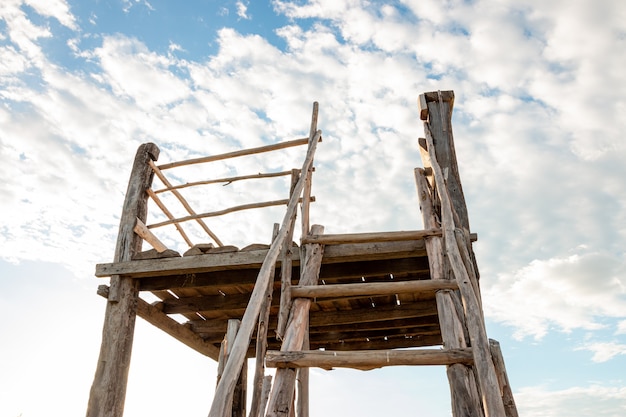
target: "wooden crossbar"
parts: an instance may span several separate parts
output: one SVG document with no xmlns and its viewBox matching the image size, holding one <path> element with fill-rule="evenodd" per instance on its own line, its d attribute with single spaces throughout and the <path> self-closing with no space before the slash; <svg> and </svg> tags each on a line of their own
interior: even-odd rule
<svg viewBox="0 0 626 417">
<path fill-rule="evenodd" d="M 388 366 L 425 365 L 448 365 L 458 363 L 473 364 L 472 348 L 464 348 L 462 349 L 430 349 L 408 350 L 375 350 L 353 351 L 322 351 L 318 350 L 308 351 L 268 351 L 266 355 L 266 363 L 267 367 L 289 368 L 317 367 L 329 370 L 335 368 L 350 368 L 362 370 L 369 370 Z"/>
<path fill-rule="evenodd" d="M 270 145 L 242 150 L 216 155 L 186 160 L 164 164 L 158 166 L 159 170 L 164 170 L 176 167 L 185 166 L 194 164 L 211 162 L 243 156 L 267 152 L 296 146 L 307 145 L 309 142 L 309 138 L 303 138 L 295 140 L 277 143 Z"/>
<path fill-rule="evenodd" d="M 271 173 L 262 173 L 240 176 L 230 177 L 208 180 L 187 183 L 175 186 L 163 188 L 164 189 L 155 190 L 154 193 L 157 194 L 169 191 L 181 189 L 195 186 L 215 184 L 218 183 L 227 183 L 223 185 L 227 185 L 233 182 L 250 179 L 270 178 L 291 175 L 293 170 L 285 171 Z"/>
<path fill-rule="evenodd" d="M 316 286 L 295 286 L 291 287 L 291 296 L 294 298 L 300 297 L 313 298 L 338 297 L 363 296 L 390 295 L 404 293 L 422 293 L 431 294 L 443 289 L 452 290 L 459 289 L 456 280 L 419 280 L 417 281 L 377 282 L 367 283 L 343 284 L 336 284 Z"/>
<path fill-rule="evenodd" d="M 149 228 L 156 228 L 172 224 L 180 223 L 193 220 L 197 220 L 209 217 L 214 217 L 234 212 L 257 208 L 262 208 L 274 206 L 286 205 L 289 203 L 289 199 L 283 199 L 281 200 L 276 200 L 258 203 L 253 203 L 236 206 L 217 211 L 191 215 L 179 218 L 152 224 L 147 226 Z M 316 201 L 313 196 L 310 201 Z M 302 201 L 301 197 L 298 202 Z"/>
</svg>

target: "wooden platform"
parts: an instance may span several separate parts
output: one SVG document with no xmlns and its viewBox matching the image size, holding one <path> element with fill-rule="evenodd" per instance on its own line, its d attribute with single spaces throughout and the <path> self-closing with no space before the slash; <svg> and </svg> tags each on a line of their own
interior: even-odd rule
<svg viewBox="0 0 626 417">
<path fill-rule="evenodd" d="M 442 343 L 435 299 L 436 289 L 456 288 L 455 282 L 431 280 L 424 240 L 424 236 L 437 234 L 437 230 L 374 234 L 345 235 L 322 237 L 327 241 L 374 239 L 370 242 L 325 244 L 318 288 L 297 288 L 300 262 L 299 248 L 294 244 L 292 251 L 293 296 L 307 296 L 307 291 L 313 291 L 310 313 L 310 349 L 347 350 L 390 349 L 440 345 Z M 100 278 L 115 275 L 139 279 L 139 291 L 150 291 L 162 300 L 152 305 L 159 311 L 171 317 L 184 316 L 184 325 L 202 339 L 218 349 L 226 331 L 228 319 L 241 319 L 247 305 L 261 265 L 267 253 L 268 249 L 260 249 L 167 258 L 141 260 L 97 265 L 96 274 Z M 280 296 L 280 261 L 276 268 L 272 306 L 269 324 L 269 349 L 278 350 L 281 344 L 275 336 Z M 252 339 L 249 353 L 253 356 L 255 339 Z M 167 332 L 170 326 L 160 326 L 156 325 Z"/>
</svg>

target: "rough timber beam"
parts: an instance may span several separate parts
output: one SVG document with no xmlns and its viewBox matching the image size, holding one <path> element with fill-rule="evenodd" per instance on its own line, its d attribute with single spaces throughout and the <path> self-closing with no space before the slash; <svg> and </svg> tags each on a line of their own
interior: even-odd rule
<svg viewBox="0 0 626 417">
<path fill-rule="evenodd" d="M 286 368 L 318 367 L 328 370 L 335 368 L 350 368 L 362 370 L 369 370 L 388 366 L 427 365 L 448 365 L 456 363 L 473 364 L 473 356 L 470 348 L 463 349 L 425 349 L 400 351 L 396 350 L 360 351 L 322 351 L 318 350 L 302 351 L 267 351 L 266 362 L 267 367 Z"/>
<path fill-rule="evenodd" d="M 118 275 L 135 278 L 152 277 L 176 274 L 186 274 L 235 269 L 260 268 L 269 250 L 255 250 L 257 251 L 223 253 L 175 258 L 169 258 L 100 264 L 96 266 L 96 277 L 103 277 Z M 348 243 L 329 246 L 324 255 L 323 264 L 331 263 L 352 262 L 363 260 L 397 259 L 411 257 L 420 257 L 426 255 L 424 239 L 417 240 L 368 243 Z M 295 252 L 292 256 L 293 265 L 299 265 L 299 255 Z"/>
<path fill-rule="evenodd" d="M 108 296 L 99 357 L 87 407 L 87 417 L 97 417 L 122 416 L 123 414 L 137 308 L 138 292 L 138 280 L 113 275 Z M 113 262 L 130 261 L 134 255 L 141 251 L 142 239 L 133 231 L 137 218 L 145 223 L 147 215 L 147 195 L 146 190 L 150 188 L 154 174 L 149 163 L 158 159 L 160 151 L 156 145 L 150 143 L 139 146 L 131 172 L 121 217 L 117 243 Z"/>
</svg>

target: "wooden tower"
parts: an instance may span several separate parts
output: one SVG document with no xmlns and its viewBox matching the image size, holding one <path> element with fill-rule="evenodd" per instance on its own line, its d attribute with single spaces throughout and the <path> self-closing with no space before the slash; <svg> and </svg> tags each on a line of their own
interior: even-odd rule
<svg viewBox="0 0 626 417">
<path fill-rule="evenodd" d="M 120 223 L 119 233 L 113 263 L 96 265 L 97 277 L 110 277 L 110 285 L 101 285 L 98 291 L 107 301 L 101 349 L 87 410 L 87 417 L 122 417 L 135 320 L 138 315 L 198 352 L 218 361 L 218 382 L 209 417 L 308 416 L 308 367 L 367 369 L 398 365 L 446 365 L 450 385 L 453 417 L 517 417 L 498 343 L 487 338 L 482 311 L 478 272 L 472 248 L 473 240 L 456 161 L 451 122 L 454 95 L 452 91 L 424 93 L 419 98 L 419 115 L 424 124 L 425 137 L 418 140 L 423 166 L 414 171 L 424 230 L 346 234 L 324 234 L 323 226 L 308 224 L 314 153 L 322 137 L 317 125 L 317 102 L 314 108 L 308 137 L 267 146 L 196 159 L 156 165 L 160 150 L 152 143 L 141 145 L 134 161 Z M 306 144 L 307 150 L 303 165 L 291 171 L 248 175 L 173 185 L 163 172 L 183 166 L 269 152 Z M 291 187 L 285 200 L 248 204 L 210 213 L 196 213 L 179 190 L 212 183 L 254 180 L 291 174 Z M 242 249 L 223 244 L 204 219 L 227 213 L 272 205 L 287 205 L 281 225 L 275 225 L 270 245 L 251 245 Z M 166 247 L 155 234 L 155 228 L 172 225 L 191 248 L 182 256 Z M 187 222 L 196 222 L 210 237 L 212 244 L 193 244 L 185 232 Z M 172 193 L 189 215 L 175 218 L 162 201 L 161 193 Z M 169 220 L 145 226 L 149 198 Z M 254 381 L 246 382 L 246 358 L 256 358 Z M 302 231 L 299 244 L 292 243 L 298 206 Z M 139 296 L 145 291 L 156 295 L 160 301 L 150 304 Z M 265 366 L 277 368 L 274 378 L 265 375 Z M 252 404 L 246 405 L 246 388 L 252 388 Z M 180 313 L 188 320 L 185 324 L 171 318 Z M 155 174 L 164 187 L 152 189 Z M 154 248 L 142 253 L 143 240 Z"/>
</svg>

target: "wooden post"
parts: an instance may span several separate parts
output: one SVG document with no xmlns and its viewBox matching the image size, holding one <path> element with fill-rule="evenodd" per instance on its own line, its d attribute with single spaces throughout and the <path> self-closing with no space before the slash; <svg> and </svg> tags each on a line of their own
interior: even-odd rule
<svg viewBox="0 0 626 417">
<path fill-rule="evenodd" d="M 276 370 L 275 380 L 268 405 L 267 417 L 288 417 L 292 408 L 296 378 L 296 370 L 291 368 L 285 368 Z M 293 351 L 302 350 L 309 321 L 309 311 L 311 300 L 299 298 L 293 301 L 290 319 L 280 351 Z M 305 258 L 301 265 L 301 277 L 298 285 L 317 285 L 324 247 L 319 244 L 306 244 L 305 249 Z M 323 231 L 323 226 L 313 225 L 312 232 L 320 235 Z"/>
<path fill-rule="evenodd" d="M 483 417 L 479 394 L 475 383 L 472 369 L 464 364 L 457 363 L 447 366 L 447 373 L 451 393 L 453 417 Z M 443 290 L 436 293 L 436 301 L 443 343 L 446 349 L 466 348 L 468 346 L 463 315 L 458 313 L 455 304 L 456 292 L 448 290 Z M 432 192 L 426 179 L 424 170 L 418 167 L 415 171 L 415 177 L 424 227 L 429 228 L 435 227 L 439 222 L 435 213 Z M 437 281 L 450 280 L 444 270 L 444 263 L 442 238 L 438 236 L 432 236 L 425 239 L 426 248 L 428 255 L 431 279 Z"/>
<path fill-rule="evenodd" d="M 490 349 L 497 375 L 500 387 L 500 389 L 505 409 L 506 417 L 519 417 L 509 381 L 508 378 L 502 353 L 499 342 L 490 338 L 489 342 L 490 344 Z"/>
<path fill-rule="evenodd" d="M 261 309 L 257 326 L 256 349 L 255 372 L 253 382 L 253 389 L 249 417 L 258 417 L 262 414 L 261 405 L 262 407 L 263 386 L 265 378 L 265 356 L 267 349 L 267 339 L 274 281 L 275 271 L 270 276 L 270 278 Z M 272 242 L 276 237 L 279 230 L 279 224 L 275 223 L 272 236 Z"/>
<path fill-rule="evenodd" d="M 296 377 L 297 379 L 297 394 L 296 413 L 297 417 L 309 417 L 309 369 L 307 366 L 302 368 L 298 368 Z M 303 350 L 310 350 L 309 334 L 308 323 L 303 344 Z"/>
<path fill-rule="evenodd" d="M 444 101 L 442 93 L 437 93 L 437 102 L 431 106 L 430 102 L 428 106 L 429 111 L 428 120 L 424 124 L 428 150 L 432 165 L 432 170 L 441 204 L 441 221 L 444 238 L 444 249 L 453 274 L 458 283 L 463 304 L 468 332 L 474 356 L 475 368 L 480 390 L 485 417 L 499 417 L 505 415 L 504 408 L 492 359 L 486 334 L 479 298 L 475 290 L 477 283 L 472 282 L 472 277 L 466 268 L 455 236 L 456 230 L 469 230 L 466 210 L 459 179 L 457 187 L 453 177 L 458 177 L 452 141 L 452 136 L 450 124 L 453 93 L 448 91 L 448 99 Z M 447 141 L 449 159 L 445 165 L 440 165 L 435 142 L 440 146 Z M 440 136 L 435 137 L 435 131 Z"/>
<path fill-rule="evenodd" d="M 112 276 L 104 321 L 101 348 L 93 383 L 91 388 L 86 417 L 121 417 L 123 413 L 138 301 L 138 285 L 135 279 Z M 135 254 L 141 251 L 142 239 L 132 231 L 138 218 L 145 223 L 147 215 L 147 190 L 152 185 L 153 173 L 148 162 L 158 160 L 159 148 L 151 142 L 140 146 L 136 154 L 128 185 L 121 218 L 114 258 L 114 262 L 130 261 Z"/>
</svg>

